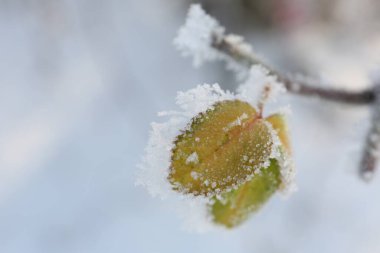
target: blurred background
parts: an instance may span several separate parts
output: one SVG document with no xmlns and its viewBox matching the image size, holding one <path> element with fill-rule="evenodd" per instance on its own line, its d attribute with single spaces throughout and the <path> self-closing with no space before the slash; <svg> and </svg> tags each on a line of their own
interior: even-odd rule
<svg viewBox="0 0 380 253">
<path fill-rule="evenodd" d="M 150 122 L 157 121 L 156 112 L 173 109 L 176 91 L 189 89 L 200 83 L 219 83 L 223 88 L 234 90 L 237 83 L 232 73 L 225 70 L 222 63 L 210 63 L 199 69 L 192 68 L 190 59 L 182 59 L 171 43 L 184 20 L 190 1 L 149 0 L 81 0 L 0 0 L 0 252 L 149 252 L 153 253 L 184 252 L 380 252 L 380 173 L 368 185 L 357 177 L 357 161 L 368 125 L 371 108 L 340 105 L 312 99 L 287 96 L 283 99 L 293 107 L 290 120 L 299 191 L 286 200 L 276 196 L 246 224 L 235 230 L 196 234 L 183 231 L 181 219 L 172 208 L 170 202 L 152 198 L 143 188 L 134 186 L 136 170 L 149 136 Z M 356 90 L 370 85 L 369 74 L 378 68 L 380 61 L 380 2 L 376 0 L 206 0 L 201 2 L 205 9 L 217 18 L 231 32 L 243 35 L 268 62 L 282 71 L 300 72 L 321 78 L 331 85 Z"/>
</svg>

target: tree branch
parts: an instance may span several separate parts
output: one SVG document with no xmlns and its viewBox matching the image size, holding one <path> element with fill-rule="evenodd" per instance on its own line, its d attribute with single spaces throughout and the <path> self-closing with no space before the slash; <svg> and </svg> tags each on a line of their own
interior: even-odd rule
<svg viewBox="0 0 380 253">
<path fill-rule="evenodd" d="M 365 146 L 360 163 L 359 174 L 363 180 L 368 181 L 372 178 L 377 166 L 380 155 L 380 84 L 376 85 L 372 88 L 360 91 L 349 91 L 338 89 L 334 89 L 314 86 L 306 81 L 298 81 L 282 74 L 263 62 L 254 54 L 249 45 L 243 42 L 241 38 L 237 38 L 233 35 L 218 35 L 214 34 L 212 42 L 212 47 L 229 58 L 248 68 L 256 64 L 260 64 L 269 70 L 269 74 L 276 76 L 284 85 L 288 92 L 295 94 L 316 97 L 336 102 L 360 105 L 372 105 L 373 109 L 371 127 L 367 135 Z"/>
<path fill-rule="evenodd" d="M 349 91 L 338 89 L 319 87 L 315 87 L 303 81 L 298 81 L 284 75 L 270 67 L 255 56 L 253 52 L 247 49 L 247 44 L 243 43 L 244 42 L 236 43 L 230 39 L 230 35 L 213 35 L 212 47 L 241 64 L 249 68 L 251 65 L 259 64 L 265 67 L 269 70 L 270 74 L 275 76 L 284 84 L 287 91 L 294 94 L 317 97 L 336 102 L 339 102 L 351 104 L 371 104 L 375 102 L 376 95 L 373 89 L 368 89 L 356 92 L 354 91 Z"/>
<path fill-rule="evenodd" d="M 365 146 L 360 165 L 360 169 L 359 173 L 362 178 L 367 181 L 372 178 L 377 166 L 380 153 L 380 87 L 375 85 L 375 91 L 377 99 L 376 99 L 373 107 L 371 127 L 367 135 L 366 140 Z"/>
</svg>

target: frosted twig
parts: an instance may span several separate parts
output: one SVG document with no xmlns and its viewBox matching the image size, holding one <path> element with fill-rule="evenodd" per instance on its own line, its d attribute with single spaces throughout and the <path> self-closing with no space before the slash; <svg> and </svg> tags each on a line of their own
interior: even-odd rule
<svg viewBox="0 0 380 253">
<path fill-rule="evenodd" d="M 375 93 L 373 89 L 368 89 L 360 91 L 348 91 L 340 89 L 335 89 L 320 87 L 315 87 L 303 81 L 297 81 L 289 77 L 282 74 L 262 61 L 250 50 L 246 50 L 246 47 L 242 48 L 241 45 L 248 45 L 245 43 L 234 43 L 234 40 L 230 39 L 230 36 L 236 36 L 234 35 L 226 35 L 214 34 L 212 42 L 212 47 L 216 49 L 220 52 L 228 56 L 240 64 L 249 68 L 250 66 L 258 64 L 263 66 L 269 70 L 269 74 L 276 76 L 279 81 L 283 83 L 288 92 L 301 95 L 320 97 L 327 100 L 352 104 L 370 104 L 375 102 Z"/>
</svg>

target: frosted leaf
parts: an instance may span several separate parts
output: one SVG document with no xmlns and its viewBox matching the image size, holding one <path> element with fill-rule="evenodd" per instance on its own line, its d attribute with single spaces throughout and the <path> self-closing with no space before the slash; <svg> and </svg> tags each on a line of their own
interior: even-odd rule
<svg viewBox="0 0 380 253">
<path fill-rule="evenodd" d="M 228 192 L 223 193 L 219 196 L 214 198 L 214 203 L 209 204 L 211 216 L 213 217 L 213 221 L 228 228 L 231 228 L 239 225 L 247 219 L 251 214 L 259 209 L 277 190 L 281 190 L 282 192 L 287 194 L 294 189 L 294 168 L 291 158 L 291 152 L 287 126 L 283 115 L 279 114 L 274 114 L 265 119 L 265 121 L 271 131 L 274 143 L 274 147 L 270 156 L 271 158 L 267 165 L 256 169 L 254 175 L 249 178 L 245 183 Z M 243 160 L 247 159 L 245 156 Z"/>
<path fill-rule="evenodd" d="M 283 114 L 273 114 L 265 119 L 271 124 L 273 131 L 273 137 L 276 141 L 277 138 L 277 152 L 274 153 L 273 156 L 279 163 L 280 170 L 281 176 L 281 181 L 280 190 L 285 196 L 291 193 L 296 190 L 296 186 L 294 182 L 295 172 L 294 164 L 292 158 L 292 154 L 289 137 L 289 132 L 287 124 L 285 118 Z"/>
<path fill-rule="evenodd" d="M 185 193 L 190 193 L 196 195 L 204 195 L 209 196 L 239 185 L 250 179 L 255 170 L 269 165 L 268 160 L 272 152 L 273 145 L 271 129 L 262 119 L 258 118 L 255 109 L 247 103 L 237 100 L 226 100 L 215 104 L 208 110 L 199 114 L 192 119 L 190 125 L 176 138 L 172 156 L 172 161 L 170 169 L 169 179 L 173 185 L 173 189 Z M 195 152 L 197 155 L 197 163 L 190 163 L 188 159 L 193 157 Z M 190 175 L 195 171 L 200 176 L 196 180 Z M 252 162 L 249 162 L 246 156 L 252 158 Z M 226 182 L 225 179 L 230 176 L 230 181 Z M 198 137 L 200 141 L 194 141 Z"/>
<path fill-rule="evenodd" d="M 194 66 L 200 66 L 204 61 L 208 61 L 218 59 L 221 57 L 220 53 L 211 46 L 212 42 L 213 36 L 221 36 L 224 32 L 224 28 L 220 26 L 217 20 L 205 13 L 205 12 L 199 4 L 192 4 L 188 12 L 186 21 L 183 27 L 181 27 L 179 31 L 177 36 L 174 41 L 175 46 L 181 51 L 183 56 L 192 56 Z"/>
<path fill-rule="evenodd" d="M 253 65 L 250 70 L 248 78 L 243 84 L 239 86 L 238 90 L 238 95 L 242 100 L 247 101 L 253 104 L 257 103 L 263 99 L 263 92 L 267 86 L 269 87 L 269 91 L 266 98 L 264 102 L 276 102 L 277 97 L 280 93 L 284 93 L 286 90 L 283 84 L 277 81 L 277 79 L 275 76 L 269 75 L 269 71 L 264 67 L 260 65 Z"/>
<path fill-rule="evenodd" d="M 231 228 L 239 225 L 247 219 L 251 213 L 258 210 L 271 196 L 278 188 L 281 182 L 279 165 L 276 160 L 272 159 L 270 165 L 266 168 L 261 169 L 260 173 L 256 175 L 249 181 L 244 184 L 237 189 L 221 195 L 219 199 L 215 198 L 213 204 L 209 204 L 214 223 L 222 225 L 228 228 Z"/>
<path fill-rule="evenodd" d="M 288 161 L 283 154 L 285 154 L 281 148 L 286 143 L 281 133 L 276 125 L 276 120 L 258 119 L 252 121 L 255 110 L 252 106 L 245 102 L 238 100 L 239 96 L 227 91 L 223 91 L 217 84 L 212 85 L 204 84 L 185 92 L 179 92 L 176 99 L 179 110 L 159 113 L 168 119 L 160 123 L 152 123 L 152 129 L 142 162 L 139 166 L 136 183 L 145 187 L 153 196 L 168 197 L 177 201 L 179 209 L 185 209 L 187 214 L 181 213 L 185 219 L 185 223 L 194 225 L 191 230 L 202 230 L 212 228 L 213 217 L 208 207 L 212 205 L 210 197 L 214 196 L 219 200 L 223 200 L 221 196 L 228 192 L 232 193 L 259 176 L 265 175 L 264 169 L 271 165 L 271 160 L 276 160 L 280 168 L 281 182 L 279 189 L 288 184 L 286 180 L 291 178 L 291 172 L 286 165 Z M 202 162 L 202 151 L 189 149 L 183 152 L 183 164 L 193 168 L 187 172 L 190 182 L 199 182 L 201 190 L 190 195 L 183 195 L 183 185 L 178 182 L 168 180 L 175 169 L 170 170 L 173 152 L 176 146 L 174 141 L 181 135 L 187 132 L 192 134 L 187 136 L 196 147 L 208 144 L 213 131 L 205 131 L 206 135 L 198 136 L 192 132 L 191 122 L 195 120 L 207 122 L 211 117 L 199 117 L 199 115 L 212 115 L 204 112 L 218 112 L 218 104 L 233 103 L 243 105 L 244 110 L 233 111 L 230 118 L 218 126 L 223 135 L 234 134 L 240 138 L 234 138 L 237 146 L 219 157 L 224 159 L 216 159 L 215 164 L 207 163 L 214 166 L 204 166 L 201 171 L 194 169 L 200 164 L 207 164 Z M 211 175 L 215 168 L 230 164 L 238 163 L 240 173 L 238 178 L 234 174 L 222 169 L 222 176 L 205 178 L 205 174 Z M 248 142 L 254 151 L 264 150 L 266 158 L 261 161 L 256 160 L 260 156 L 253 156 L 245 151 L 250 149 L 243 146 Z M 241 131 L 250 121 L 253 127 L 252 131 Z M 179 191 L 173 191 L 172 187 L 178 187 Z M 207 190 L 201 194 L 202 188 Z M 261 143 L 260 139 L 267 140 Z M 222 165 L 218 167 L 218 161 Z M 253 128 L 258 127 L 259 131 Z M 215 125 L 215 121 L 211 125 Z"/>
<path fill-rule="evenodd" d="M 193 117 L 201 112 L 205 111 L 217 102 L 227 100 L 236 99 L 235 95 L 227 91 L 223 91 L 218 84 L 209 85 L 205 84 L 196 87 L 185 92 L 178 92 L 176 100 L 179 110 L 175 111 L 161 112 L 159 115 L 168 117 L 165 122 L 157 123 L 155 122 L 151 124 L 151 129 L 148 142 L 142 162 L 138 165 L 139 169 L 137 175 L 136 184 L 146 187 L 150 194 L 154 196 L 159 196 L 163 199 L 173 195 L 170 184 L 167 179 L 169 172 L 171 157 L 171 151 L 174 146 L 173 142 L 177 136 L 181 133 L 180 130 L 185 128 Z M 201 141 L 197 139 L 196 141 Z"/>
</svg>

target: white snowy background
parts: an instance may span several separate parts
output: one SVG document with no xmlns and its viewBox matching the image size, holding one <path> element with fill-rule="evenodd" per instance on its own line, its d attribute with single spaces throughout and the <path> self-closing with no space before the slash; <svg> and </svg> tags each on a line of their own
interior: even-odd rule
<svg viewBox="0 0 380 253">
<path fill-rule="evenodd" d="M 221 63 L 210 63 L 199 69 L 192 68 L 190 59 L 182 59 L 171 43 L 178 29 L 184 22 L 188 1 L 173 1 L 169 0 L 141 1 L 123 0 L 96 1 L 0 0 L 0 252 L 126 252 L 157 253 L 182 252 L 380 252 L 380 172 L 369 185 L 359 180 L 356 170 L 357 159 L 368 123 L 369 111 L 366 107 L 349 107 L 306 98 L 286 97 L 292 108 L 290 121 L 299 190 L 286 201 L 276 196 L 257 214 L 240 228 L 232 231 L 217 231 L 204 234 L 188 233 L 183 228 L 181 219 L 173 209 L 172 203 L 151 197 L 143 188 L 135 186 L 136 164 L 140 162 L 148 137 L 150 121 L 157 121 L 156 112 L 173 108 L 176 91 L 189 89 L 200 83 L 220 83 L 223 88 L 235 89 L 236 82 L 232 74 L 225 71 Z M 339 30 L 330 29 L 329 25 L 310 22 L 298 26 L 291 31 L 267 32 L 244 29 L 234 21 L 231 0 L 212 10 L 231 32 L 242 32 L 262 55 L 274 65 L 290 68 L 300 62 L 305 71 L 321 76 L 341 87 L 359 89 L 369 84 L 368 73 L 380 63 L 380 35 L 374 7 L 375 1 L 346 1 L 339 1 L 336 13 Z"/>
</svg>

